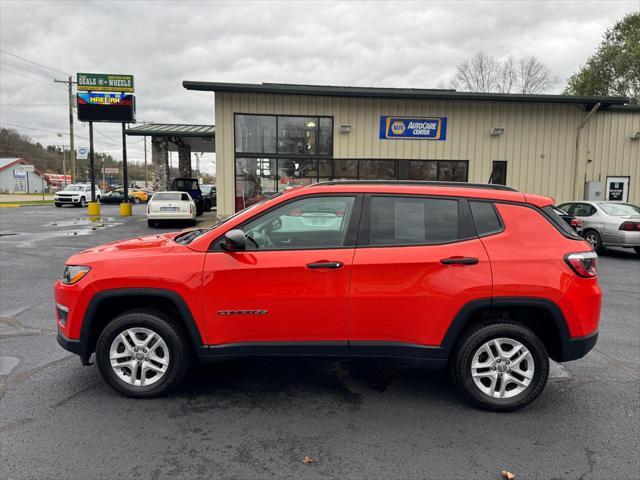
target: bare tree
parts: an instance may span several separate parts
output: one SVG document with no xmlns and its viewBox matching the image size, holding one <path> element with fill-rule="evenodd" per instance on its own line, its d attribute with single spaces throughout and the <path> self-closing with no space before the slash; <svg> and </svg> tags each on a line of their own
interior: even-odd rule
<svg viewBox="0 0 640 480">
<path fill-rule="evenodd" d="M 541 62 L 534 55 L 528 55 L 517 57 L 510 55 L 500 62 L 494 55 L 479 52 L 469 58 L 464 60 L 457 65 L 457 72 L 452 82 L 453 87 L 462 90 L 476 92 L 518 93 L 531 94 L 545 92 L 560 80 Z"/>
</svg>

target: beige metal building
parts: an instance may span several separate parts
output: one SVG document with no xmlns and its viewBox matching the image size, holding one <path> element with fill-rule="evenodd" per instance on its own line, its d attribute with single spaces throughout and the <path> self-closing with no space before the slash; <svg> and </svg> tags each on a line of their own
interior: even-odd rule
<svg viewBox="0 0 640 480">
<path fill-rule="evenodd" d="M 275 84 L 240 84 L 184 81 L 185 89 L 215 91 L 215 141 L 219 215 L 227 215 L 287 186 L 333 179 L 385 179 L 487 182 L 507 184 L 522 191 L 553 196 L 558 203 L 583 198 L 620 200 L 640 204 L 640 107 L 627 104 L 626 97 L 583 97 L 556 95 L 485 94 L 438 90 L 342 87 Z"/>
</svg>

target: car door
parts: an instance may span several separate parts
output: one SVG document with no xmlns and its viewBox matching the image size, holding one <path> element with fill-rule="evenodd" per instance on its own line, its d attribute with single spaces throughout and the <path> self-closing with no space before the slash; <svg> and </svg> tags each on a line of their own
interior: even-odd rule
<svg viewBox="0 0 640 480">
<path fill-rule="evenodd" d="M 235 344 L 223 350 L 248 349 L 255 353 L 305 352 L 347 353 L 347 298 L 361 199 L 358 195 L 341 194 L 336 196 L 327 195 L 299 197 L 258 215 L 240 226 L 247 238 L 247 250 L 231 252 L 221 249 L 222 239 L 215 242 L 206 256 L 203 283 L 203 302 L 208 344 L 219 346 Z"/>
<path fill-rule="evenodd" d="M 366 199 L 354 262 L 349 299 L 349 333 L 350 351 L 355 354 L 385 354 L 422 355 L 425 346 L 440 345 L 452 320 L 463 306 L 471 300 L 491 299 L 491 271 L 488 256 L 474 229 L 466 200 L 420 196 L 374 195 Z"/>
</svg>

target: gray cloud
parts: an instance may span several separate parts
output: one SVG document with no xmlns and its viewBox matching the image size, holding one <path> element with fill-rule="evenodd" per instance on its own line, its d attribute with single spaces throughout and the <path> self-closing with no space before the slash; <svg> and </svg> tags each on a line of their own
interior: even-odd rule
<svg viewBox="0 0 640 480">
<path fill-rule="evenodd" d="M 266 2 L 165 1 L 57 2 L 5 1 L 0 4 L 1 49 L 67 72 L 91 71 L 135 74 L 138 118 L 145 121 L 199 123 L 213 123 L 213 95 L 183 90 L 181 80 L 334 84 L 370 86 L 437 87 L 448 83 L 458 62 L 480 49 L 500 56 L 534 53 L 564 80 L 595 50 L 605 29 L 629 12 L 640 8 L 639 0 L 601 2 L 597 1 L 531 2 L 522 1 L 382 2 Z M 47 82 L 59 74 L 2 54 L 0 122 L 65 133 L 67 129 L 66 91 L 52 83 L 48 85 L 18 75 L 26 75 Z M 97 147 L 119 157 L 119 125 L 98 125 Z M 53 133 L 21 128 L 22 132 L 43 143 L 65 143 Z M 141 142 L 132 140 L 130 159 L 142 160 Z M 78 135 L 88 136 L 86 127 L 79 126 Z"/>
</svg>

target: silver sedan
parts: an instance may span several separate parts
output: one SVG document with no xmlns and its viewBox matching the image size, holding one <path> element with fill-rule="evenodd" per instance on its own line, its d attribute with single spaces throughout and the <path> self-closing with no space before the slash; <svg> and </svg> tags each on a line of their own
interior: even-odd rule
<svg viewBox="0 0 640 480">
<path fill-rule="evenodd" d="M 559 205 L 560 209 L 583 221 L 583 236 L 597 253 L 604 248 L 612 246 L 632 248 L 640 255 L 640 207 L 627 203 L 603 201 L 576 201 Z"/>
</svg>

